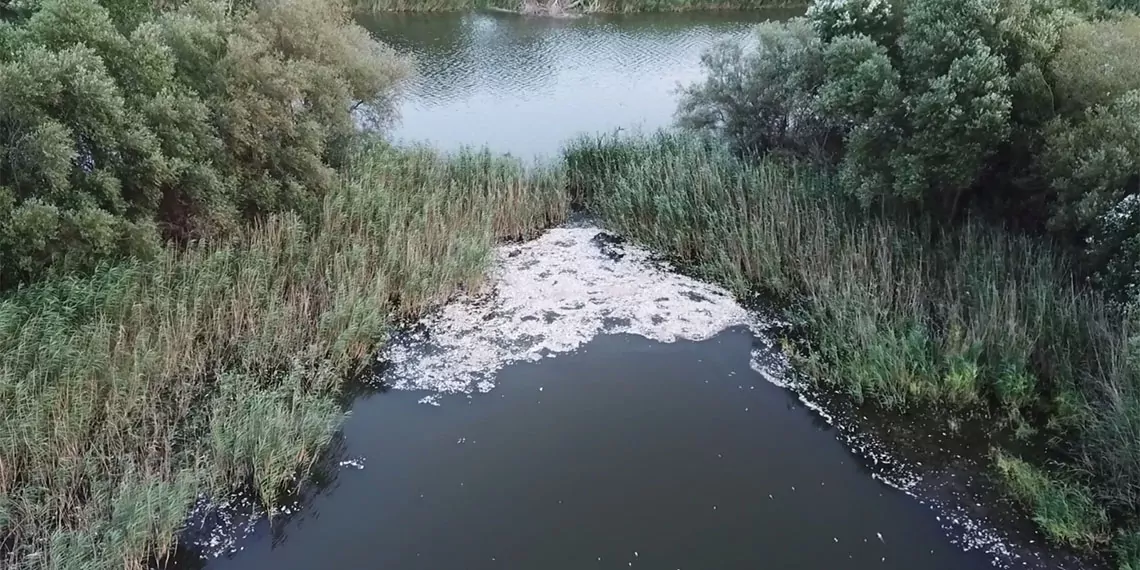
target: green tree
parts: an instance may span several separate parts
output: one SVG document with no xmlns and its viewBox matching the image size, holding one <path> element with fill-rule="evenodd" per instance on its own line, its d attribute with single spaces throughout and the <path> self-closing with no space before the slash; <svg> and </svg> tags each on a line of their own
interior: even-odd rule
<svg viewBox="0 0 1140 570">
<path fill-rule="evenodd" d="M 1049 222 L 1054 230 L 1083 245 L 1086 252 L 1086 264 L 1108 290 L 1121 292 L 1131 299 L 1139 298 L 1137 287 L 1140 282 L 1140 90 L 1130 90 L 1111 103 L 1094 106 L 1078 119 L 1058 119 L 1049 126 L 1046 148 L 1040 157 L 1039 167 L 1047 176 L 1057 196 L 1057 205 Z"/>
<path fill-rule="evenodd" d="M 729 43 L 719 45 L 702 56 L 702 64 L 708 73 L 705 81 L 689 87 L 683 91 L 678 113 L 680 123 L 688 128 L 719 133 L 732 141 L 739 150 L 753 153 L 775 151 L 818 155 L 826 144 L 829 127 L 814 111 L 812 99 L 823 75 L 823 45 L 816 31 L 803 20 L 794 20 L 785 24 L 770 22 L 759 25 L 755 32 L 756 50 L 746 54 L 740 45 Z"/>
<path fill-rule="evenodd" d="M 46 274 L 86 269 L 108 258 L 152 253 L 161 238 L 194 239 L 228 235 L 243 221 L 286 209 L 309 214 L 335 181 L 335 173 L 358 129 L 354 115 L 365 109 L 379 120 L 390 115 L 393 92 L 405 69 L 403 62 L 352 21 L 344 6 L 334 1 L 260 0 L 240 9 L 218 2 L 195 0 L 171 12 L 158 13 L 131 1 L 111 2 L 112 10 L 93 0 L 45 0 L 20 4 L 0 26 L 0 178 L 4 207 L 0 209 L 0 253 L 6 261 L 0 271 L 0 287 L 33 280 Z"/>
</svg>

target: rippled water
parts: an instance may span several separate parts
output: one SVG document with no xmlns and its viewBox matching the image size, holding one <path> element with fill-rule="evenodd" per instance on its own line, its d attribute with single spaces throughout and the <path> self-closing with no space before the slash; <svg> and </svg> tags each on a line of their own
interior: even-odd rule
<svg viewBox="0 0 1140 570">
<path fill-rule="evenodd" d="M 787 18 L 795 12 L 786 10 L 755 13 L 595 16 L 572 19 L 531 18 L 508 14 L 486 13 L 431 15 L 388 15 L 364 22 L 376 35 L 417 61 L 418 74 L 412 81 L 401 106 L 402 119 L 395 129 L 396 139 L 431 142 L 435 146 L 451 150 L 463 145 L 488 145 L 494 150 L 528 156 L 553 154 L 571 136 L 627 128 L 656 128 L 671 123 L 676 104 L 675 90 L 678 84 L 689 84 L 701 77 L 700 54 L 718 41 L 746 37 L 756 21 Z"/>
</svg>

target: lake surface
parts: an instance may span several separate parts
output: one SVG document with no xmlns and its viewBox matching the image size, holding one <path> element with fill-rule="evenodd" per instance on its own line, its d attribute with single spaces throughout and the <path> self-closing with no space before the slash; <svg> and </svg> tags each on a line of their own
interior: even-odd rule
<svg viewBox="0 0 1140 570">
<path fill-rule="evenodd" d="M 792 391 L 772 383 L 780 359 L 758 315 L 742 308 L 725 291 L 670 272 L 650 253 L 614 240 L 585 222 L 551 230 L 537 241 L 498 248 L 491 295 L 461 300 L 433 315 L 382 355 L 387 370 L 354 403 L 341 440 L 316 484 L 274 517 L 246 519 L 247 505 L 219 509 L 189 531 L 186 545 L 211 554 L 180 566 L 243 570 L 334 568 L 412 570 L 640 568 L 713 570 L 796 569 L 978 569 L 999 566 L 1080 568 L 1037 548 L 1006 548 L 1000 537 L 962 512 L 932 507 L 896 488 L 914 489 L 882 473 L 883 457 L 834 427 Z M 699 53 L 720 39 L 745 36 L 755 20 L 771 16 L 667 15 L 566 20 L 528 19 L 505 14 L 389 16 L 368 24 L 377 35 L 418 58 L 421 71 L 403 103 L 397 138 L 424 141 L 445 149 L 484 144 L 523 156 L 550 154 L 576 133 L 665 126 L 672 120 L 675 84 L 700 77 Z M 968 492 L 960 501 L 982 507 Z M 1008 512 L 999 502 L 984 508 Z"/>
<path fill-rule="evenodd" d="M 803 10 L 778 10 L 752 13 L 717 13 L 596 16 L 571 19 L 531 18 L 499 13 L 384 15 L 364 22 L 375 35 L 415 59 L 418 72 L 409 86 L 400 108 L 402 119 L 393 131 L 396 140 L 427 141 L 438 148 L 455 149 L 464 145 L 489 146 L 494 150 L 528 157 L 555 154 L 564 142 L 576 135 L 635 128 L 655 129 L 672 123 L 678 84 L 690 84 L 701 78 L 700 53 L 721 40 L 745 38 L 758 21 L 789 18 Z"/>
</svg>

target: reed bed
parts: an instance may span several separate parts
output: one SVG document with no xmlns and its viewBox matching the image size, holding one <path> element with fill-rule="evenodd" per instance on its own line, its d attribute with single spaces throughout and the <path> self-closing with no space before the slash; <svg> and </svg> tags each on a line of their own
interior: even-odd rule
<svg viewBox="0 0 1140 570">
<path fill-rule="evenodd" d="M 191 506 L 200 496 L 220 496 L 238 490 L 252 490 L 270 507 L 295 488 L 336 432 L 344 413 L 336 401 L 343 381 L 371 359 L 394 319 L 414 316 L 458 291 L 478 287 L 495 241 L 525 237 L 564 218 L 567 211 L 562 173 L 471 150 L 448 157 L 422 148 L 394 150 L 377 143 L 361 151 L 339 187 L 324 199 L 319 219 L 304 221 L 291 214 L 270 218 L 229 244 L 198 244 L 183 251 L 170 250 L 158 260 L 103 267 L 92 277 L 52 281 L 20 291 L 0 301 L 0 541 L 0 561 L 15 568 L 142 568 L 146 559 L 166 556 Z"/>
<path fill-rule="evenodd" d="M 943 229 L 899 213 L 872 212 L 842 200 L 826 174 L 773 158 L 744 164 L 717 143 L 689 135 L 661 133 L 642 137 L 588 137 L 571 143 L 564 152 L 573 200 L 600 216 L 608 226 L 668 255 L 706 277 L 721 282 L 741 296 L 757 292 L 784 305 L 801 334 L 787 345 L 807 378 L 860 400 L 895 409 L 932 409 L 958 416 L 972 416 L 1035 442 L 1052 440 L 1064 463 L 1047 467 L 1006 461 L 1002 470 L 1031 508 L 1056 505 L 1056 498 L 1071 499 L 1071 510 L 1052 508 L 1037 514 L 1047 535 L 1082 548 L 1101 544 L 1113 535 L 1100 520 L 1077 520 L 1105 512 L 1117 529 L 1133 527 L 1140 496 L 1140 373 L 1126 313 L 1073 281 L 1067 260 L 1043 243 L 971 221 Z M 1120 531 L 1117 544 L 1140 545 L 1134 535 Z M 1043 480 L 1052 486 L 1028 491 Z"/>
</svg>

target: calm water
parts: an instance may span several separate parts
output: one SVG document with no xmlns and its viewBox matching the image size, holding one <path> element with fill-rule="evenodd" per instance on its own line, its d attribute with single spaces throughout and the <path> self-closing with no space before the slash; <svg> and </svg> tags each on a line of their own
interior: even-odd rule
<svg viewBox="0 0 1140 570">
<path fill-rule="evenodd" d="M 641 568 L 711 570 L 798 569 L 966 570 L 991 567 L 988 556 L 952 545 L 931 508 L 877 481 L 816 414 L 802 407 L 791 393 L 764 381 L 748 364 L 756 340 L 748 330 L 736 327 L 703 342 L 658 343 L 632 335 L 601 335 L 577 352 L 503 368 L 490 393 L 441 397 L 438 407 L 417 403 L 423 392 L 392 391 L 360 397 L 354 404 L 336 461 L 347 460 L 294 513 L 259 523 L 235 555 L 205 561 L 206 568 L 247 570 L 332 568 L 414 570 Z M 421 72 L 405 98 L 396 137 L 445 147 L 488 144 L 495 150 L 530 156 L 553 153 L 573 134 L 669 124 L 675 105 L 674 86 L 700 77 L 699 53 L 720 39 L 745 36 L 755 20 L 787 14 L 761 14 L 750 17 L 694 15 L 550 20 L 498 15 L 470 14 L 391 17 L 368 23 L 376 34 L 417 58 Z"/>
<path fill-rule="evenodd" d="M 379 37 L 415 59 L 419 71 L 405 97 L 395 137 L 402 140 L 427 141 L 440 148 L 453 149 L 463 145 L 489 145 L 492 149 L 524 156 L 550 155 L 574 135 L 640 127 L 654 129 L 671 123 L 676 104 L 676 85 L 687 84 L 701 78 L 700 54 L 710 46 L 725 39 L 746 37 L 756 22 L 771 18 L 782 19 L 796 13 L 784 11 L 729 15 L 701 14 L 612 16 L 565 19 L 529 18 L 505 14 L 389 15 L 365 23 Z"/>
<path fill-rule="evenodd" d="M 488 394 L 444 396 L 439 407 L 417 404 L 420 393 L 393 391 L 359 400 L 345 428 L 346 457 L 365 457 L 365 469 L 341 469 L 332 485 L 271 534 L 266 523 L 234 558 L 213 560 L 207 567 L 243 569 L 379 568 L 405 570 L 689 568 L 698 570 L 817 569 L 964 570 L 989 567 L 983 555 L 964 553 L 949 543 L 929 509 L 871 478 L 828 428 L 785 391 L 767 383 L 748 366 L 753 339 L 747 330 L 731 329 L 708 341 L 658 344 L 636 336 L 601 336 L 576 353 L 503 369 L 497 388 Z"/>
</svg>

